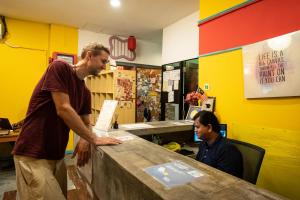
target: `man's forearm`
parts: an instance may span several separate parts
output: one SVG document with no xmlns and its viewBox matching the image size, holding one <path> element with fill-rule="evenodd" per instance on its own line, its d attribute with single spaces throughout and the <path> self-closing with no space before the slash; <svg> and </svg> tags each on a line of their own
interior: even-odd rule
<svg viewBox="0 0 300 200">
<path fill-rule="evenodd" d="M 91 143 L 94 143 L 95 134 L 92 134 L 91 127 L 87 128 L 87 127 L 83 122 L 80 117 L 71 106 L 67 106 L 69 107 L 66 107 L 62 110 L 60 110 L 59 115 L 69 127 L 70 128 L 77 134 L 84 139 Z"/>
<path fill-rule="evenodd" d="M 89 130 L 90 130 L 90 132 L 94 135 L 92 128 L 93 127 L 89 124 L 85 124 L 84 122 L 86 128 Z M 80 136 L 80 140 L 81 139 L 87 140 L 85 139 L 84 138 Z M 78 135 L 79 135 L 79 134 L 78 133 Z"/>
</svg>

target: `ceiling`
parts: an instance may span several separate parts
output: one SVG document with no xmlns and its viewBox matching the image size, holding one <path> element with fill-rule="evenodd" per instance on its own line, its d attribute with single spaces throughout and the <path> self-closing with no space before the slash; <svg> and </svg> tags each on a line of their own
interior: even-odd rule
<svg viewBox="0 0 300 200">
<path fill-rule="evenodd" d="M 199 0 L 121 0 L 121 7 L 115 8 L 110 6 L 109 0 L 0 0 L 0 14 L 8 17 L 27 20 L 40 22 L 60 24 L 77 27 L 77 28 L 114 35 L 126 36 L 133 35 L 140 39 L 161 43 L 162 33 L 162 29 L 184 17 L 189 15 L 199 10 Z"/>
</svg>

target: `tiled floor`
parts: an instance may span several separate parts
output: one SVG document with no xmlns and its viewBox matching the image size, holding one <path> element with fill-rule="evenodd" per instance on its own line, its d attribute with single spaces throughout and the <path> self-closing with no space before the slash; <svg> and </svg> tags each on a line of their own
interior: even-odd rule
<svg viewBox="0 0 300 200">
<path fill-rule="evenodd" d="M 92 199 L 88 193 L 87 190 L 86 186 L 81 179 L 77 172 L 77 170 L 75 166 L 75 159 L 71 159 L 71 155 L 67 155 L 65 159 L 66 164 L 68 168 L 68 200 L 88 200 Z M 0 171 L 0 200 L 15 200 L 16 194 L 15 170 L 7 170 L 5 171 Z"/>
<path fill-rule="evenodd" d="M 0 171 L 0 200 L 4 199 L 3 198 L 3 193 L 7 191 L 11 191 L 16 190 L 15 173 L 15 171 L 13 170 L 7 170 L 3 171 Z"/>
</svg>

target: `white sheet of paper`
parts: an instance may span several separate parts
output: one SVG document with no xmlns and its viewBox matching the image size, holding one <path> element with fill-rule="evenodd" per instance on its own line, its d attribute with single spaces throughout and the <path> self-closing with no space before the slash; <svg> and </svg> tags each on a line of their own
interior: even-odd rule
<svg viewBox="0 0 300 200">
<path fill-rule="evenodd" d="M 106 131 L 100 130 L 94 127 L 93 128 L 93 132 L 99 137 L 105 137 L 109 136 L 108 132 Z"/>
<path fill-rule="evenodd" d="M 186 125 L 186 123 L 178 122 L 174 122 L 171 124 L 178 125 Z"/>
<path fill-rule="evenodd" d="M 168 92 L 168 81 L 164 80 L 163 83 L 163 90 L 164 92 Z"/>
<path fill-rule="evenodd" d="M 163 72 L 163 80 L 166 81 L 170 80 L 170 71 L 167 71 Z"/>
<path fill-rule="evenodd" d="M 130 135 L 125 135 L 127 136 L 116 136 L 115 138 L 119 140 L 124 141 L 133 140 L 134 138 L 134 137 Z"/>
<path fill-rule="evenodd" d="M 169 80 L 168 83 L 168 87 L 167 91 L 169 92 L 173 91 L 173 80 Z"/>
<path fill-rule="evenodd" d="M 174 90 L 178 90 L 179 88 L 179 82 L 180 81 L 176 80 L 174 82 Z"/>
<path fill-rule="evenodd" d="M 180 79 L 180 69 L 176 69 L 178 70 L 173 70 L 173 80 L 175 80 L 179 81 Z"/>
<path fill-rule="evenodd" d="M 102 106 L 101 111 L 96 123 L 95 128 L 99 130 L 106 131 L 107 131 L 111 128 L 111 124 L 113 119 L 114 114 L 118 104 L 118 101 L 114 100 L 105 100 Z"/>
<path fill-rule="evenodd" d="M 121 128 L 130 129 L 138 129 L 147 128 L 151 128 L 154 126 L 147 124 L 140 123 L 138 124 L 126 124 L 120 125 Z"/>
<path fill-rule="evenodd" d="M 174 91 L 170 91 L 168 94 L 168 102 L 174 102 Z"/>
</svg>

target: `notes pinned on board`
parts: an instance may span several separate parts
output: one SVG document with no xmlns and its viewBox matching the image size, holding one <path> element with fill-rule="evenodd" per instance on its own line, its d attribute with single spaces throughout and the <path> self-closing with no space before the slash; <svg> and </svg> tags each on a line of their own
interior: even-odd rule
<svg viewBox="0 0 300 200">
<path fill-rule="evenodd" d="M 170 91 L 169 93 L 168 91 L 168 102 L 174 102 L 174 91 Z"/>
</svg>

